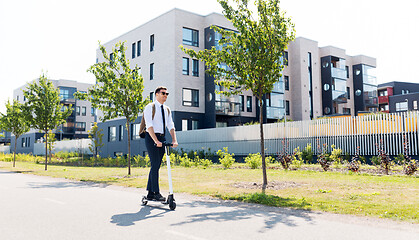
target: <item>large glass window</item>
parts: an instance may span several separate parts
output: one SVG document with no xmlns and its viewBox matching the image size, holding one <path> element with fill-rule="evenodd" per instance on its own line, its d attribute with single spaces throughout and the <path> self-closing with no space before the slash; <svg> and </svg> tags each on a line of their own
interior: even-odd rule
<svg viewBox="0 0 419 240">
<path fill-rule="evenodd" d="M 188 129 L 188 119 L 182 119 L 182 131 L 187 131 Z"/>
<path fill-rule="evenodd" d="M 62 101 L 68 99 L 70 99 L 70 94 L 69 90 L 65 89 L 60 89 L 60 100 Z"/>
<path fill-rule="evenodd" d="M 86 131 L 86 122 L 76 122 L 75 125 L 75 129 L 76 127 L 75 131 Z"/>
<path fill-rule="evenodd" d="M 187 28 L 183 28 L 183 44 L 187 45 L 194 46 L 198 47 L 199 45 L 199 31 Z"/>
<path fill-rule="evenodd" d="M 123 125 L 119 125 L 119 141 L 122 141 L 123 139 L 124 134 Z"/>
<path fill-rule="evenodd" d="M 183 75 L 189 75 L 189 58 L 185 58 L 185 56 L 182 61 L 182 71 Z"/>
<path fill-rule="evenodd" d="M 252 96 L 247 96 L 247 112 L 252 112 Z"/>
<path fill-rule="evenodd" d="M 192 120 L 192 130 L 194 130 L 198 129 L 198 121 L 196 120 Z"/>
<path fill-rule="evenodd" d="M 188 89 L 184 88 L 183 91 L 183 106 L 186 106 L 199 107 L 199 91 L 197 90 L 192 89 Z"/>
<path fill-rule="evenodd" d="M 244 99 L 244 95 L 240 95 L 240 109 L 243 113 L 244 111 L 245 104 Z"/>
<path fill-rule="evenodd" d="M 154 35 L 151 35 L 150 38 L 150 52 L 154 51 Z"/>
<path fill-rule="evenodd" d="M 138 124 L 131 124 L 131 140 L 136 140 L 140 139 L 139 133 L 140 127 L 140 123 L 136 123 Z"/>
<path fill-rule="evenodd" d="M 116 141 L 116 127 L 114 126 L 110 127 L 108 127 L 108 142 Z"/>
<path fill-rule="evenodd" d="M 400 102 L 396 103 L 396 111 L 407 111 L 408 109 L 408 104 L 405 100 L 404 102 Z"/>
<path fill-rule="evenodd" d="M 192 62 L 192 76 L 199 77 L 199 61 L 195 59 L 193 59 Z"/>
</svg>

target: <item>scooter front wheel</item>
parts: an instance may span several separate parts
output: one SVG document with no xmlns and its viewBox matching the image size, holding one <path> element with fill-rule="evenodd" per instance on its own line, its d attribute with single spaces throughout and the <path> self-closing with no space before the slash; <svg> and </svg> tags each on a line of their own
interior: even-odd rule
<svg viewBox="0 0 419 240">
<path fill-rule="evenodd" d="M 169 207 L 171 210 L 175 210 L 176 206 L 176 203 L 173 201 L 169 203 Z"/>
<path fill-rule="evenodd" d="M 146 197 L 143 197 L 142 200 L 142 205 L 147 205 L 148 201 L 147 201 Z"/>
</svg>

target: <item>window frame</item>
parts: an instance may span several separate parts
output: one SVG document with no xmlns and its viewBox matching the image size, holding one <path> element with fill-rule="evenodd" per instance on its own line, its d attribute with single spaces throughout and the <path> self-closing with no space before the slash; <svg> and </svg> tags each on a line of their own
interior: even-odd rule
<svg viewBox="0 0 419 240">
<path fill-rule="evenodd" d="M 153 52 L 155 49 L 155 38 L 153 33 L 151 36 L 150 34 L 150 52 Z"/>
<path fill-rule="evenodd" d="M 192 76 L 197 77 L 199 77 L 199 60 L 195 59 L 192 59 Z"/>
<path fill-rule="evenodd" d="M 183 27 L 182 30 L 182 44 L 190 46 L 199 47 L 199 30 L 196 30 L 191 28 Z M 191 40 L 186 40 L 184 37 L 185 30 L 189 30 L 191 35 Z M 194 36 L 196 36 L 196 39 L 194 39 Z M 193 33 L 196 32 L 196 34 Z"/>
<path fill-rule="evenodd" d="M 150 77 L 149 75 L 150 79 L 150 80 L 154 80 L 154 63 L 151 63 L 150 66 L 150 70 L 149 68 L 150 72 Z"/>
<path fill-rule="evenodd" d="M 182 106 L 189 107 L 199 107 L 199 90 L 196 89 L 184 88 L 182 90 Z M 191 100 L 185 100 L 185 90 L 187 90 L 191 91 Z M 189 104 L 190 102 L 190 106 Z M 194 101 L 195 100 L 197 101 Z"/>
<path fill-rule="evenodd" d="M 184 57 L 182 59 L 182 74 L 185 75 L 189 75 L 189 59 L 190 58 Z M 186 61 L 186 70 L 185 67 L 185 59 Z"/>
</svg>

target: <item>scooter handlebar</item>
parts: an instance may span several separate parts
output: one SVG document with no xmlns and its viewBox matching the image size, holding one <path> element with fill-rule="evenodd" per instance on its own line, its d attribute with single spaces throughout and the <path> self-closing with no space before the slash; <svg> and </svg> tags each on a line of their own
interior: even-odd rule
<svg viewBox="0 0 419 240">
<path fill-rule="evenodd" d="M 168 146 L 172 147 L 174 145 L 171 143 L 162 142 L 162 146 Z M 154 144 L 154 146 L 157 146 L 157 144 Z"/>
</svg>

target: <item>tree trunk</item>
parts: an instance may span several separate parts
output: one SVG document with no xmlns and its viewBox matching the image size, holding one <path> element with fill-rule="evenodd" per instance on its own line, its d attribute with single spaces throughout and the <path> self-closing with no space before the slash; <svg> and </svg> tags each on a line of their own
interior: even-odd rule
<svg viewBox="0 0 419 240">
<path fill-rule="evenodd" d="M 127 117 L 127 122 L 126 126 L 127 130 L 128 148 L 128 155 L 127 153 L 128 159 L 128 175 L 131 175 L 131 160 L 130 155 L 131 157 L 130 151 L 131 147 L 130 142 L 131 144 L 130 139 L 130 132 L 129 121 Z"/>
<path fill-rule="evenodd" d="M 46 131 L 45 137 L 46 135 L 45 144 L 45 171 L 47 171 L 47 167 L 48 155 L 48 136 L 47 132 L 49 131 Z"/>
<path fill-rule="evenodd" d="M 17 141 L 17 137 L 15 137 L 14 151 L 13 158 L 14 158 L 13 163 L 13 167 L 15 167 L 15 161 L 16 155 L 15 157 L 16 153 L 16 149 Z"/>
<path fill-rule="evenodd" d="M 262 98 L 259 99 L 260 111 L 259 117 L 260 125 L 260 141 L 262 162 L 263 178 L 262 191 L 264 195 L 266 189 L 267 183 L 266 163 L 265 158 L 264 139 L 263 124 L 263 102 Z"/>
</svg>

